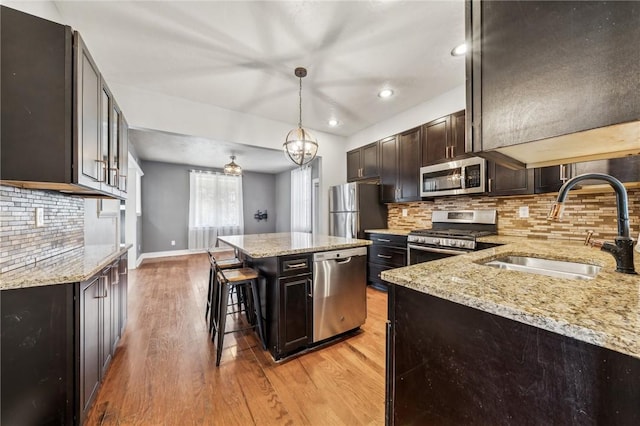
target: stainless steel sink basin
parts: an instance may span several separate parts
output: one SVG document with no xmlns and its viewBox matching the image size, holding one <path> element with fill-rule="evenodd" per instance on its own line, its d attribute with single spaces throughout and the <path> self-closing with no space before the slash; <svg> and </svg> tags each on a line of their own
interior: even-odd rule
<svg viewBox="0 0 640 426">
<path fill-rule="evenodd" d="M 595 265 L 565 261 L 553 260 L 533 257 L 519 256 L 506 256 L 501 258 L 495 259 L 484 263 L 484 265 L 502 269 L 518 271 L 560 278 L 589 280 L 595 278 L 601 268 Z"/>
</svg>

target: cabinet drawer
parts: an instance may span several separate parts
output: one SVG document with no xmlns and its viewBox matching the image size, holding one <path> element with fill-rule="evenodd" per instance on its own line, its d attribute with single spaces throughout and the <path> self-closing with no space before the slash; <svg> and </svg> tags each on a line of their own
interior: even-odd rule
<svg viewBox="0 0 640 426">
<path fill-rule="evenodd" d="M 371 234 L 367 234 L 367 238 L 372 241 L 375 246 L 379 244 L 389 246 L 393 246 L 402 247 L 406 248 L 407 242 L 407 236 L 398 235 L 384 234 L 373 233 Z"/>
<path fill-rule="evenodd" d="M 383 280 L 380 275 L 383 271 L 391 269 L 396 268 L 395 266 L 391 266 L 372 263 L 368 263 L 367 274 L 367 279 L 369 283 L 382 283 L 386 284 L 386 281 Z"/>
<path fill-rule="evenodd" d="M 284 256 L 280 258 L 279 267 L 279 272 L 281 276 L 290 276 L 309 273 L 312 271 L 312 260 L 311 255 L 300 255 Z"/>
<path fill-rule="evenodd" d="M 406 257 L 407 255 L 406 248 L 395 247 L 389 246 L 373 245 L 369 247 L 369 262 L 378 264 L 387 265 L 393 267 L 399 267 L 406 266 Z"/>
</svg>

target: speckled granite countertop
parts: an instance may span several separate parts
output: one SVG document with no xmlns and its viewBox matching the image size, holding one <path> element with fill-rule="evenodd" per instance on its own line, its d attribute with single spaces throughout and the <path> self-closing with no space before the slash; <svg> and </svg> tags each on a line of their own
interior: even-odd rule
<svg viewBox="0 0 640 426">
<path fill-rule="evenodd" d="M 408 230 L 394 229 L 368 229 L 363 232 L 368 233 L 372 233 L 385 234 L 403 236 L 408 236 L 408 235 L 410 231 Z"/>
<path fill-rule="evenodd" d="M 106 245 L 86 246 L 68 251 L 64 253 L 0 275 L 0 289 L 4 290 L 84 281 L 98 272 L 114 260 L 125 253 L 132 245 L 128 244 L 117 248 L 113 245 Z"/>
<path fill-rule="evenodd" d="M 382 272 L 382 279 L 415 290 L 573 338 L 640 358 L 640 275 L 628 275 L 615 272 L 615 261 L 610 254 L 572 241 L 560 240 L 538 240 L 515 237 L 492 236 L 480 239 L 485 242 L 501 243 L 506 245 L 467 254 Z M 602 267 L 594 280 L 575 280 L 555 278 L 523 272 L 503 270 L 480 264 L 505 255 L 521 255 L 594 264 Z M 635 269 L 640 272 L 640 254 L 635 253 Z"/>
<path fill-rule="evenodd" d="M 359 239 L 346 238 L 324 235 L 314 235 L 306 233 L 295 232 L 293 233 L 278 233 L 258 234 L 227 236 L 218 237 L 219 240 L 239 250 L 248 256 L 254 258 L 261 258 L 303 253 L 307 253 L 365 246 L 371 245 L 371 241 Z"/>
</svg>

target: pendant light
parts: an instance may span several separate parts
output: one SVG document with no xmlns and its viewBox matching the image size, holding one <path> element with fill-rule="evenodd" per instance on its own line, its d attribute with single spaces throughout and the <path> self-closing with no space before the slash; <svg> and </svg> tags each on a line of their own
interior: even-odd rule
<svg viewBox="0 0 640 426">
<path fill-rule="evenodd" d="M 237 164 L 234 161 L 236 157 L 232 155 L 231 157 L 230 155 L 231 161 L 231 162 L 227 164 L 224 165 L 224 174 L 226 175 L 237 176 L 241 176 L 242 174 L 242 168 Z"/>
<path fill-rule="evenodd" d="M 305 165 L 313 160 L 317 154 L 318 146 L 316 139 L 310 132 L 302 127 L 302 102 L 301 98 L 302 86 L 302 78 L 307 75 L 307 70 L 301 67 L 297 67 L 294 72 L 295 76 L 299 78 L 299 118 L 298 127 L 290 131 L 287 135 L 285 142 L 283 146 L 285 153 L 290 160 L 299 166 Z"/>
</svg>

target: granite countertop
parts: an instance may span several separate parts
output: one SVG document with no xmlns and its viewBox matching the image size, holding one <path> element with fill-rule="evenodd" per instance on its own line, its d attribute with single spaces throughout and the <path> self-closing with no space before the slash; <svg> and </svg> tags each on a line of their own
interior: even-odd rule
<svg viewBox="0 0 640 426">
<path fill-rule="evenodd" d="M 218 237 L 219 240 L 239 250 L 243 253 L 252 258 L 263 258 L 294 254 L 315 252 L 357 247 L 372 245 L 371 241 L 367 240 L 339 237 L 324 235 L 313 235 L 308 233 L 294 232 L 292 233 L 276 233 L 222 236 Z"/>
<path fill-rule="evenodd" d="M 393 235 L 404 236 L 408 236 L 410 230 L 394 229 L 368 229 L 363 232 L 368 233 L 373 233 L 384 234 Z"/>
<path fill-rule="evenodd" d="M 386 281 L 471 307 L 626 354 L 640 359 L 640 275 L 630 275 L 615 272 L 615 260 L 610 254 L 572 241 L 562 240 L 539 240 L 516 237 L 491 236 L 479 239 L 484 242 L 500 243 L 505 245 L 467 254 L 382 272 L 382 278 Z M 586 263 L 602 266 L 594 280 L 576 280 L 555 278 L 536 274 L 498 269 L 480 264 L 505 255 L 522 255 Z M 635 253 L 635 269 L 640 272 L 640 253 Z"/>
<path fill-rule="evenodd" d="M 113 245 L 97 245 L 80 247 L 18 269 L 0 275 L 0 289 L 3 290 L 41 286 L 76 282 L 80 282 L 90 278 L 111 262 L 125 253 L 132 245 L 128 244 L 117 248 Z"/>
</svg>

